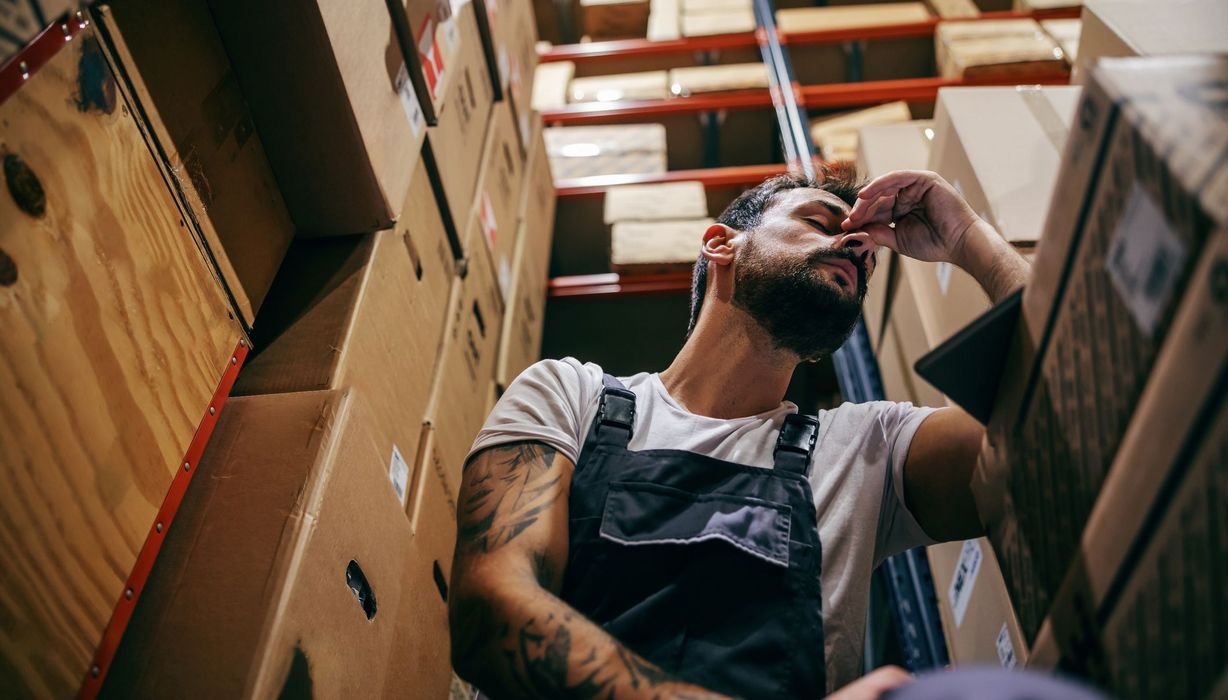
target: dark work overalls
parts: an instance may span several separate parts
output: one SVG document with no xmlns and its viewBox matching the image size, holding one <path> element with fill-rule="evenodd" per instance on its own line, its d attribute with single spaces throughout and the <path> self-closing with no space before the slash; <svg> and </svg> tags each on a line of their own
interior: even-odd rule
<svg viewBox="0 0 1228 700">
<path fill-rule="evenodd" d="M 616 379 L 606 375 L 597 413 L 580 455 L 572 481 L 570 497 L 570 554 L 561 597 L 629 648 L 681 680 L 741 698 L 820 698 L 826 691 L 820 588 L 821 553 L 816 512 L 807 475 L 819 422 L 811 416 L 788 415 L 776 444 L 774 470 L 741 465 L 681 450 L 627 450 L 635 422 L 635 395 Z"/>
</svg>

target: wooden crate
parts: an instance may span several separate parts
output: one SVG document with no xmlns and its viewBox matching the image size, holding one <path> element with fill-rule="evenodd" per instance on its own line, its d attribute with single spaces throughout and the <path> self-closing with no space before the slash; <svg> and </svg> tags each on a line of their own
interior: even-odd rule
<svg viewBox="0 0 1228 700">
<path fill-rule="evenodd" d="M 0 153 L 6 185 L 0 196 L 0 433 L 0 620 L 0 694 L 15 697 L 68 696 L 81 687 L 100 641 L 171 484 L 225 371 L 242 334 L 199 243 L 191 234 L 129 105 L 110 70 L 93 27 L 85 27 L 75 37 L 51 36 L 62 48 L 0 105 Z"/>
</svg>

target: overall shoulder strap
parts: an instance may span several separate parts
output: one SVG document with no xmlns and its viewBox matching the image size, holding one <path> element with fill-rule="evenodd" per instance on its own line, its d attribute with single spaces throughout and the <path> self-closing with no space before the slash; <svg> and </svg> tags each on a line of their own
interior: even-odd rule
<svg viewBox="0 0 1228 700">
<path fill-rule="evenodd" d="M 810 469 L 811 459 L 816 444 L 819 427 L 819 422 L 816 416 L 797 414 L 788 414 L 782 425 L 774 451 L 774 464 L 776 469 L 781 469 L 808 477 Z"/>
<path fill-rule="evenodd" d="M 598 402 L 598 407 L 589 437 L 594 445 L 601 444 L 623 447 L 627 446 L 634 431 L 635 415 L 635 395 L 618 379 L 607 373 L 603 375 L 603 385 Z"/>
</svg>

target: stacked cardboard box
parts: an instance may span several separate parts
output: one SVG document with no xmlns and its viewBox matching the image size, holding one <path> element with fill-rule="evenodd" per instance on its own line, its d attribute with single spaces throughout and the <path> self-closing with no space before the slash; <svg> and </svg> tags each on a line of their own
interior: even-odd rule
<svg viewBox="0 0 1228 700">
<path fill-rule="evenodd" d="M 648 0 L 580 0 L 579 5 L 582 33 L 593 40 L 610 39 L 644 38 L 647 33 L 650 8 Z"/>
<path fill-rule="evenodd" d="M 552 171 L 556 179 L 615 174 L 658 174 L 667 171 L 665 128 L 662 124 L 629 124 L 623 125 L 566 127 L 547 127 L 544 136 Z"/>
<path fill-rule="evenodd" d="M 987 443 L 973 485 L 1027 638 L 1035 636 L 1057 593 L 1051 626 L 1062 650 L 1079 660 L 1089 656 L 1078 644 L 1096 639 L 1099 625 L 1122 600 L 1105 592 L 1126 574 L 1127 550 L 1146 535 L 1147 512 L 1169 501 L 1164 476 L 1186 463 L 1176 450 L 1195 430 L 1223 366 L 1222 326 L 1208 325 L 1221 312 L 1201 294 L 1222 264 L 1217 252 L 1227 218 L 1224 169 L 1228 124 L 1217 102 L 1199 88 L 1228 78 L 1228 62 L 1212 58 L 1105 61 L 1093 72 L 1066 150 L 1030 284 L 1024 292 L 1022 320 L 1009 363 L 1014 369 L 1000 389 Z M 1224 556 L 1213 541 L 1193 539 L 1197 577 L 1212 575 L 1200 562 Z M 1173 602 L 1184 616 L 1198 614 L 1197 597 Z M 1187 354 L 1208 336 L 1220 344 L 1203 355 Z M 1218 676 L 1219 669 L 1199 668 L 1204 678 Z"/>
<path fill-rule="evenodd" d="M 1180 54 L 1228 53 L 1228 37 L 1222 29 L 1228 25 L 1228 5 L 1218 0 L 1186 0 L 1170 7 L 1134 0 L 1089 0 L 1084 6 L 1082 14 L 1083 30 L 1080 39 L 1079 57 L 1075 64 L 1072 80 L 1080 85 L 1089 79 L 1089 70 L 1100 58 Z"/>
<path fill-rule="evenodd" d="M 897 101 L 865 109 L 831 115 L 812 120 L 810 124 L 811 139 L 818 148 L 822 157 L 828 161 L 850 161 L 855 159 L 858 151 L 858 130 L 868 125 L 899 123 L 911 120 L 912 115 L 906 102 Z"/>
<path fill-rule="evenodd" d="M 1064 55 L 1054 40 L 1033 19 L 1008 19 L 1004 20 L 990 20 L 946 22 L 939 23 L 934 35 L 935 53 L 939 74 L 946 78 L 988 79 L 1025 81 L 1063 75 L 1066 69 Z"/>
<path fill-rule="evenodd" d="M 679 13 L 680 32 L 682 36 L 700 36 L 754 31 L 755 25 L 752 3 L 748 0 L 680 0 Z"/>
<path fill-rule="evenodd" d="M 611 188 L 607 191 L 604 204 L 604 222 L 610 229 L 610 257 L 612 270 L 623 272 L 664 272 L 688 267 L 694 263 L 704 229 L 713 222 L 708 216 L 706 196 L 703 183 L 683 181 L 648 185 L 630 185 Z"/>
<path fill-rule="evenodd" d="M 669 71 L 670 94 L 681 96 L 704 93 L 746 89 L 766 89 L 769 85 L 769 77 L 766 65 L 759 63 L 744 63 L 676 68 Z"/>
<path fill-rule="evenodd" d="M 669 97 L 669 83 L 667 70 L 585 77 L 571 78 L 568 94 L 568 100 L 573 103 L 663 99 Z"/>
</svg>

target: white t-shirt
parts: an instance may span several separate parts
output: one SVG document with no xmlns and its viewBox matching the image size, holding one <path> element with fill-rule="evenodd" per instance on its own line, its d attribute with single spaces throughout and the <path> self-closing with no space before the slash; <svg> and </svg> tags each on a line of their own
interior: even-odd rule
<svg viewBox="0 0 1228 700">
<path fill-rule="evenodd" d="M 871 572 L 885 558 L 915 546 L 933 544 L 904 504 L 902 469 L 916 428 L 934 409 L 883 401 L 859 404 L 848 403 L 819 413 L 820 428 L 810 472 L 822 547 L 821 585 L 829 689 L 839 688 L 860 675 Z M 532 440 L 548 443 L 575 463 L 595 415 L 604 372 L 598 365 L 569 359 L 539 361 L 520 374 L 499 400 L 472 446 L 470 454 L 503 443 Z M 680 449 L 743 465 L 773 468 L 773 451 L 785 415 L 798 412 L 796 405 L 788 401 L 768 412 L 737 419 L 717 419 L 689 413 L 669 395 L 656 373 L 641 373 L 622 380 L 636 396 L 636 423 L 628 449 Z"/>
</svg>

